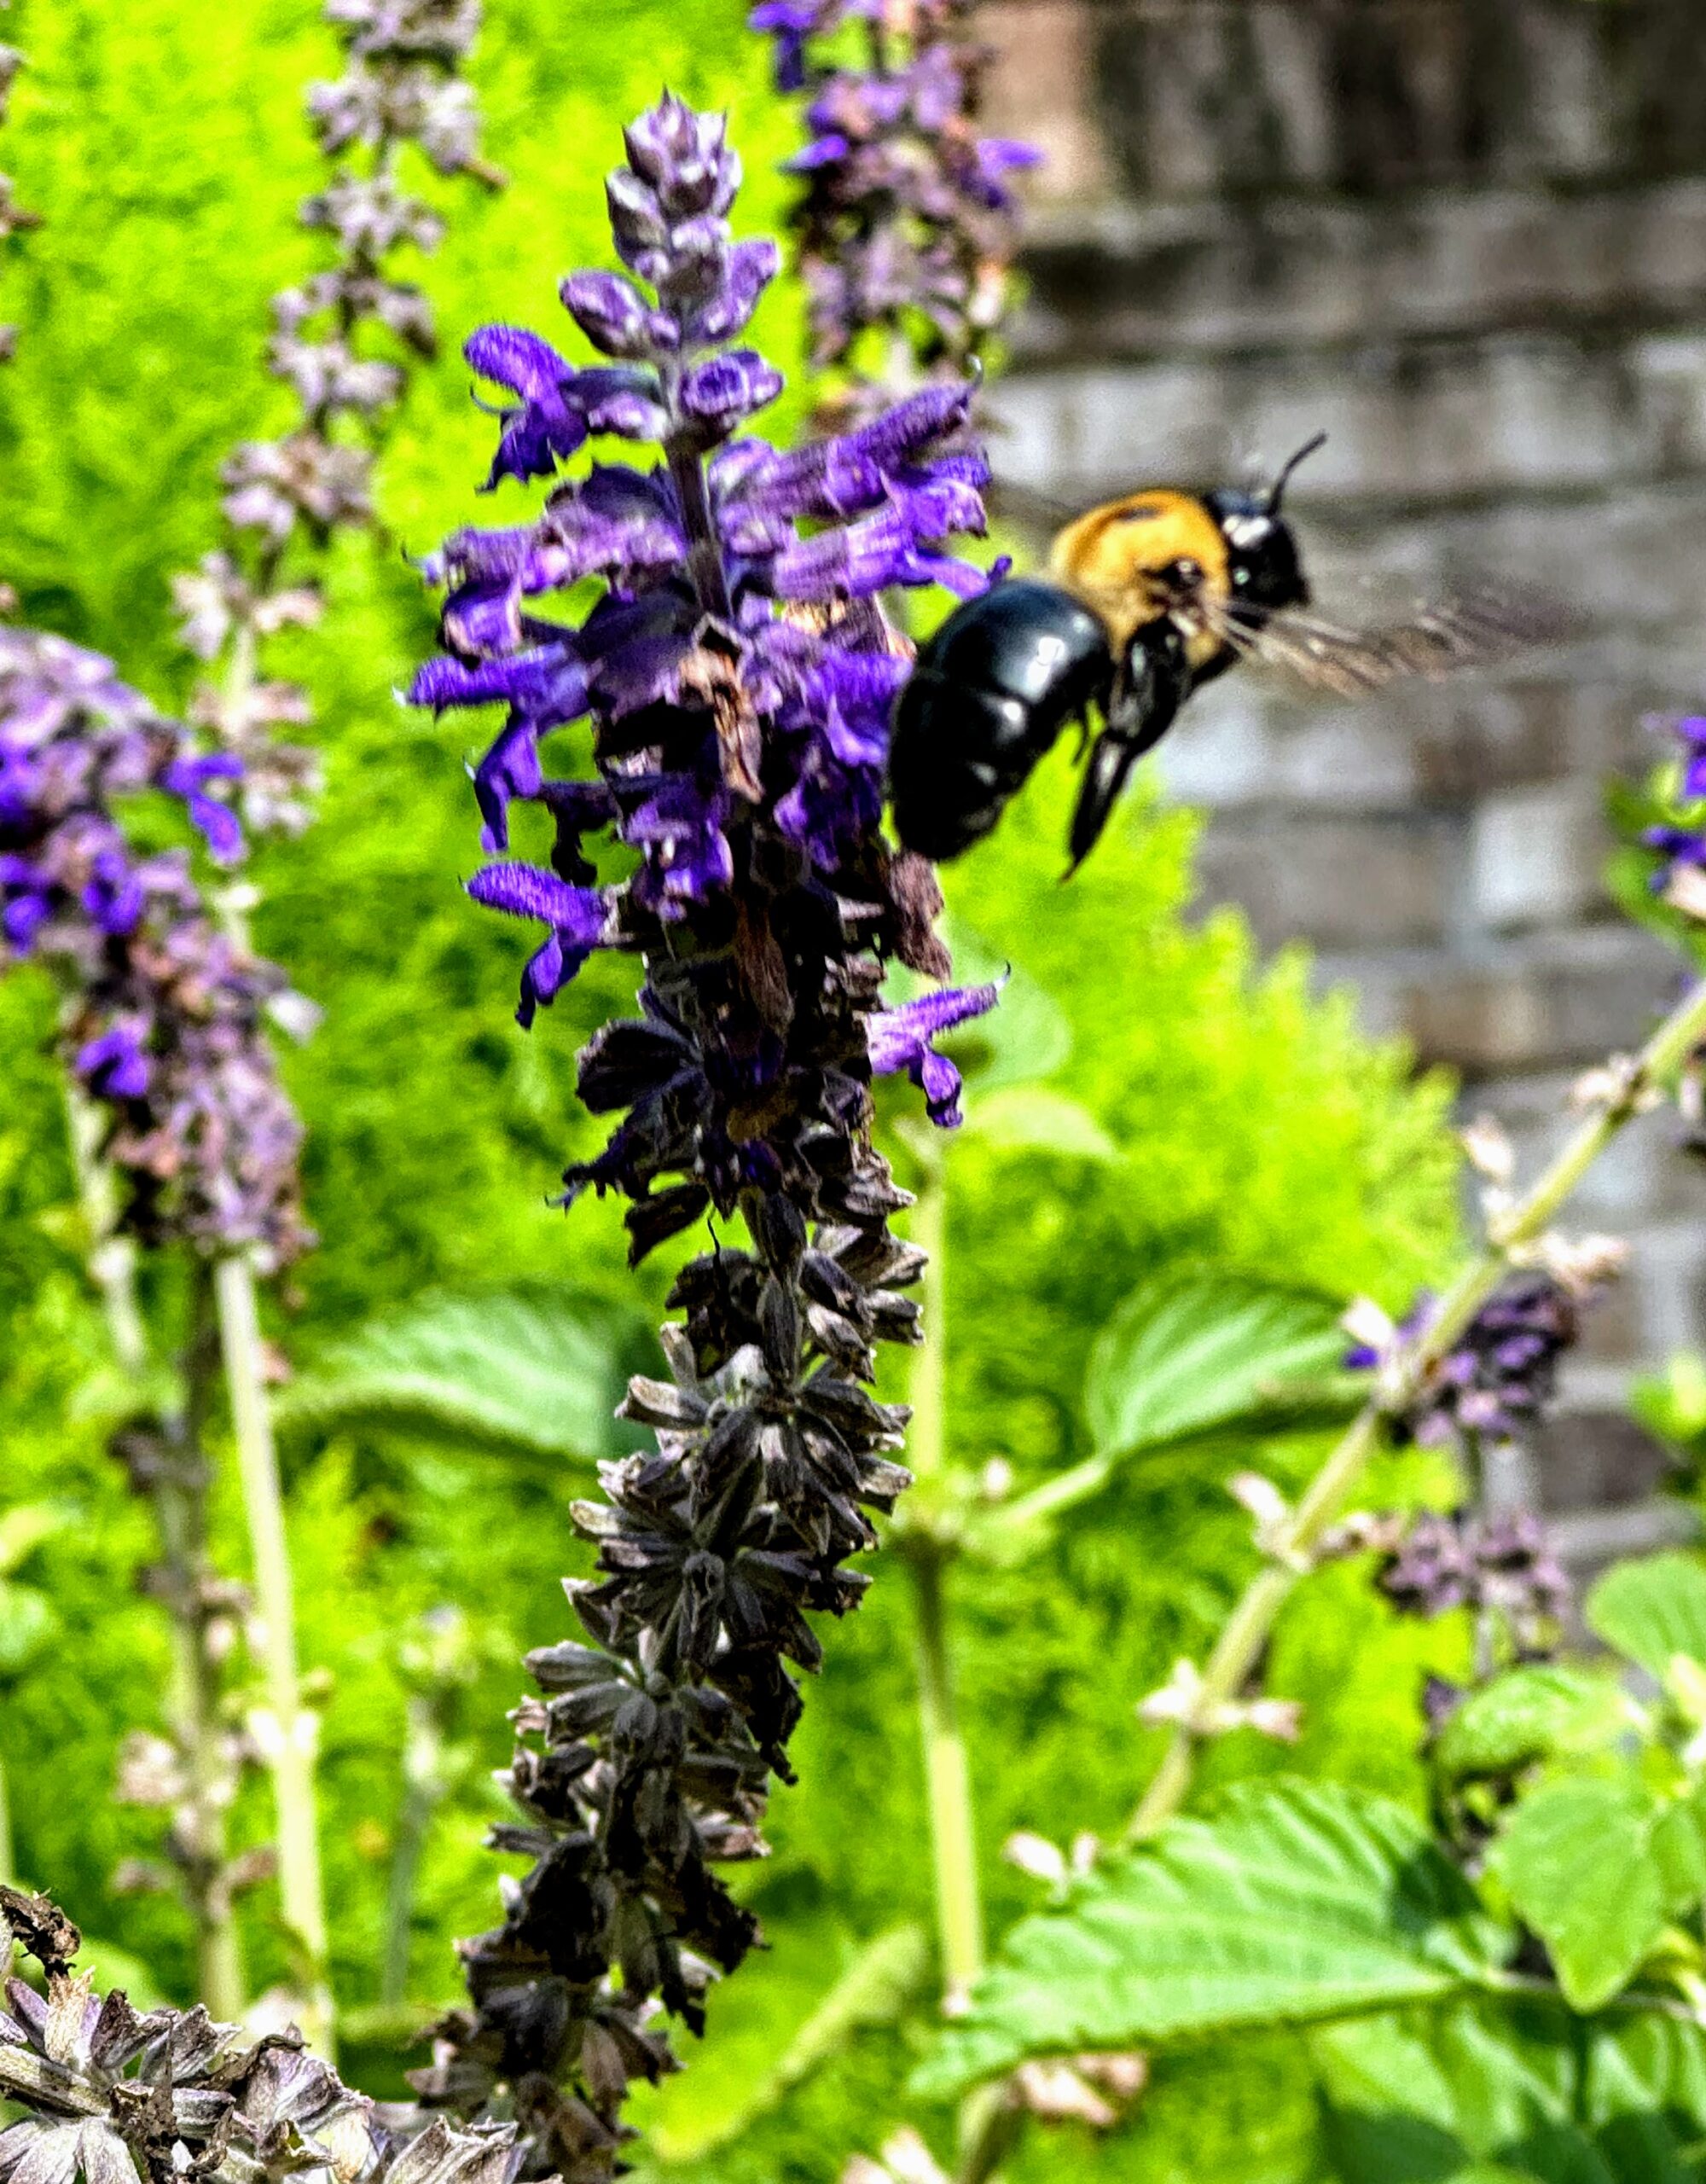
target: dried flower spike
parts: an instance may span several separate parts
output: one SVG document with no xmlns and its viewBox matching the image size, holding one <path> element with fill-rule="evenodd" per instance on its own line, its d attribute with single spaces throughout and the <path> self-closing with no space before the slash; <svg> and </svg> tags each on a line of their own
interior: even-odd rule
<svg viewBox="0 0 1706 2184">
<path fill-rule="evenodd" d="M 884 953 L 940 977 L 949 962 L 930 923 L 941 902 L 927 866 L 890 850 L 879 832 L 888 708 L 907 659 L 877 601 L 890 585 L 984 581 L 945 550 L 949 533 L 982 526 L 983 455 L 963 438 L 969 386 L 929 388 L 846 437 L 783 453 L 746 433 L 781 380 L 740 337 L 778 261 L 773 244 L 730 237 L 739 166 L 722 121 L 668 98 L 632 125 L 608 192 L 616 251 L 627 270 L 571 276 L 563 300 L 607 364 L 577 369 L 531 332 L 488 327 L 467 344 L 476 370 L 509 391 L 490 480 L 557 479 L 541 518 L 506 529 L 458 531 L 434 560 L 447 653 L 421 670 L 412 695 L 435 707 L 505 702 L 508 720 L 473 775 L 490 862 L 469 883 L 476 900 L 547 929 L 521 979 L 525 1025 L 599 946 L 639 956 L 641 1017 L 606 1025 L 580 1057 L 580 1095 L 593 1112 L 621 1116 L 603 1153 L 566 1172 L 569 1201 L 589 1188 L 626 1197 L 633 1258 L 711 1217 L 746 1227 L 684 1266 L 670 1297 L 686 1319 L 664 1330 L 670 1378 L 633 1381 L 623 1414 L 656 1431 L 656 1449 L 608 1467 L 575 1521 L 598 1550 L 598 1577 L 569 1588 L 589 1637 L 537 1652 L 510 1784 L 525 1816 L 493 1839 L 533 1859 L 498 1929 L 464 1945 L 473 2007 L 444 2024 L 422 2094 L 467 2113 L 509 2103 L 524 2117 L 530 2171 L 604 2179 L 615 2166 L 626 2082 L 672 2067 L 653 2014 L 659 2002 L 697 2027 L 708 1980 L 742 1960 L 757 1931 L 715 1867 L 762 1854 L 759 1821 L 802 1706 L 794 1674 L 821 1658 L 809 1615 L 853 1608 L 868 1581 L 847 1568 L 908 1478 L 896 1460 L 906 1414 L 869 1393 L 879 1342 L 915 1340 L 920 1252 L 888 1234 L 887 1217 L 907 1203 L 870 1141 L 870 1077 L 883 1065 L 915 1072 L 939 1120 L 951 1122 L 958 1081 L 928 1047 L 932 1032 L 995 997 L 939 996 L 910 1016 L 878 1009 Z M 516 803 L 543 805 L 556 826 L 550 869 L 503 856 Z M 660 444 L 664 460 L 558 473 L 595 434 Z M 545 774 L 541 741 L 585 718 L 596 772 L 577 779 Z M 534 613 L 531 601 L 595 576 L 605 588 L 579 623 Z M 602 883 L 589 843 L 611 832 L 639 857 L 630 879 Z"/>
</svg>

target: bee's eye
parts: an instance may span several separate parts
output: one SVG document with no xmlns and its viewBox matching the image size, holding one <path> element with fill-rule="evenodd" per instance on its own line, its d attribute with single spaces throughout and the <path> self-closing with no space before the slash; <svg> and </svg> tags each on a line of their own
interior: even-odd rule
<svg viewBox="0 0 1706 2184">
<path fill-rule="evenodd" d="M 1231 573 L 1234 587 L 1247 586 L 1250 581 L 1250 570 L 1243 566 L 1235 566 Z"/>
</svg>

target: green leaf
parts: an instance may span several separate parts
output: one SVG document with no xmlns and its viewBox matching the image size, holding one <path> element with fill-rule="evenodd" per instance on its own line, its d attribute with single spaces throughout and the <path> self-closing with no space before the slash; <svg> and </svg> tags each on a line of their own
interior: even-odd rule
<svg viewBox="0 0 1706 2184">
<path fill-rule="evenodd" d="M 56 1618 L 47 1598 L 34 1589 L 0 1581 L 0 1679 L 9 1680 L 20 1676 L 38 1655 L 55 1626 Z"/>
<path fill-rule="evenodd" d="M 1627 1731 L 1636 1714 L 1633 1704 L 1610 1677 L 1564 1666 L 1529 1666 L 1511 1670 L 1471 1696 L 1451 1716 L 1436 1744 L 1433 1761 L 1441 1776 L 1453 1781 L 1511 1774 L 1554 1754 L 1600 1747 Z"/>
<path fill-rule="evenodd" d="M 1237 1273 L 1195 1273 L 1160 1278 L 1139 1287 L 1117 1310 L 1093 1350 L 1086 1382 L 1086 1407 L 1100 1449 L 1123 1452 L 1162 1444 L 1285 1410 L 1287 1385 L 1297 1391 L 1338 1368 L 1346 1349 L 1337 1304 L 1316 1293 L 1274 1286 Z"/>
<path fill-rule="evenodd" d="M 1695 1351 L 1674 1352 L 1661 1373 L 1637 1380 L 1630 1389 L 1629 1404 L 1638 1420 L 1658 1438 L 1680 1448 L 1691 1449 L 1706 1433 L 1706 1360 Z"/>
<path fill-rule="evenodd" d="M 1306 2024 L 1405 2001 L 1448 1997 L 1486 1979 L 1501 1961 L 1510 1939 L 1410 1813 L 1334 1784 L 1241 1785 L 1215 1821 L 1175 1821 L 1140 1852 L 1094 1873 L 1060 1909 L 1021 1921 L 973 1992 L 970 2011 L 943 2034 L 915 2082 L 932 2096 L 957 2092 L 1031 2055 L 1147 2044 L 1264 2025 Z"/>
<path fill-rule="evenodd" d="M 1514 2000 L 1476 2001 L 1335 2025 L 1311 2035 L 1310 2046 L 1325 2102 L 1326 2144 L 1340 2184 L 1481 2184 L 1484 2178 L 1520 2178 L 1538 2184 L 1699 2184 L 1698 2138 L 1706 2116 L 1706 2041 L 1697 2029 L 1657 2016 L 1581 2021 L 1556 2001 Z"/>
<path fill-rule="evenodd" d="M 1665 1925 L 1667 1887 L 1651 1842 L 1662 1808 L 1652 1792 L 1630 1777 L 1617 1779 L 1575 1778 L 1546 1782 L 1520 1803 L 1492 1854 L 1517 1912 L 1546 1943 L 1564 1994 L 1577 2010 L 1592 2011 L 1624 1987 L 1659 1938 Z"/>
<path fill-rule="evenodd" d="M 1643 1668 L 1658 1682 L 1666 1682 L 1673 1657 L 1679 1654 L 1706 1665 L 1706 1566 L 1697 1556 L 1674 1550 L 1619 1565 L 1604 1575 L 1591 1590 L 1584 1609 L 1587 1626 L 1608 1645 Z"/>
<path fill-rule="evenodd" d="M 518 1292 L 466 1296 L 446 1292 L 430 1297 L 402 1314 L 369 1325 L 320 1368 L 284 1391 L 276 1408 L 281 1422 L 322 1425 L 358 1421 L 407 1430 L 437 1438 L 534 1453 L 593 1458 L 612 1453 L 618 1446 L 612 1415 L 622 1388 L 620 1345 L 613 1323 L 601 1323 L 584 1305 Z"/>
<path fill-rule="evenodd" d="M 53 1502 L 37 1502 L 15 1506 L 0 1515 L 0 1577 L 9 1577 L 38 1545 L 64 1529 L 71 1520 L 71 1511 Z"/>
<path fill-rule="evenodd" d="M 966 1130 L 1003 1147 L 1037 1149 L 1105 1161 L 1119 1159 L 1119 1149 L 1089 1111 L 1078 1101 L 1043 1086 L 1013 1084 L 984 1095 L 980 1091 L 968 1099 L 966 1112 Z"/>
<path fill-rule="evenodd" d="M 1706 1897 L 1706 1785 L 1699 1786 L 1667 1807 L 1656 1823 L 1651 1839 L 1652 1853 L 1658 1867 L 1667 1908 L 1674 1916 L 1692 1908 Z"/>
</svg>

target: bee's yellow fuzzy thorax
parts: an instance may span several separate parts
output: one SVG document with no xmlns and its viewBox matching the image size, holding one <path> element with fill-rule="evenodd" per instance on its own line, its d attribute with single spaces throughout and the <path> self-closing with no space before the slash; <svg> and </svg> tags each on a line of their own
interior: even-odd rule
<svg viewBox="0 0 1706 2184">
<path fill-rule="evenodd" d="M 1088 511 L 1058 534 L 1050 554 L 1051 572 L 1067 588 L 1083 598 L 1106 624 L 1117 648 L 1123 648 L 1136 629 L 1166 607 L 1167 595 L 1153 581 L 1156 573 L 1178 561 L 1194 562 L 1202 572 L 1202 589 L 1208 600 L 1221 604 L 1229 593 L 1227 545 L 1217 522 L 1202 501 L 1184 492 L 1160 490 L 1139 492 Z M 1187 643 L 1194 665 L 1199 665 L 1219 649 L 1219 640 L 1192 630 Z"/>
</svg>

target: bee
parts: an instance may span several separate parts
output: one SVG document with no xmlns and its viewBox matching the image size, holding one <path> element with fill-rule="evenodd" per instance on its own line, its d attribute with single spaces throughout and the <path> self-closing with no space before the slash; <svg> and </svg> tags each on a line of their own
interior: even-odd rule
<svg viewBox="0 0 1706 2184">
<path fill-rule="evenodd" d="M 1498 660 L 1559 633 L 1558 617 L 1542 604 L 1486 588 L 1425 607 L 1407 619 L 1363 632 L 1315 618 L 1295 534 L 1281 511 L 1285 491 L 1296 469 L 1326 442 L 1322 433 L 1298 450 L 1261 491 L 1146 490 L 1089 509 L 1057 535 L 1046 578 L 1006 579 L 956 608 L 921 649 L 893 712 L 889 783 L 895 825 L 903 845 L 939 863 L 958 856 L 991 832 L 1008 803 L 1067 726 L 1100 713 L 1069 829 L 1069 877 L 1095 845 L 1135 762 L 1162 738 L 1190 695 L 1243 659 L 1275 667 L 1310 688 L 1347 698 L 1368 695 L 1404 675 L 1430 678 Z"/>
</svg>

